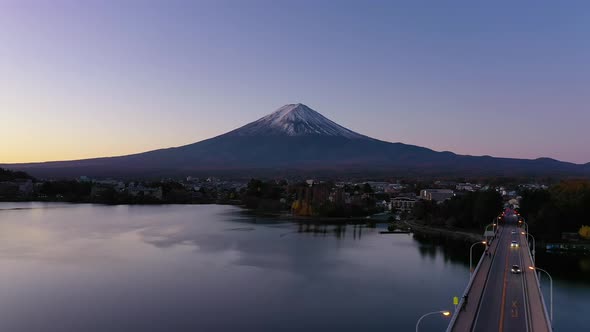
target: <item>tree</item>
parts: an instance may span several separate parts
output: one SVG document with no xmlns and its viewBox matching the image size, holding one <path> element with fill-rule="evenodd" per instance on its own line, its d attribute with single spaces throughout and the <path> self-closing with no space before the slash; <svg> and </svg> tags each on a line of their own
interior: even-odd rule
<svg viewBox="0 0 590 332">
<path fill-rule="evenodd" d="M 522 195 L 521 208 L 521 212 L 526 218 L 532 232 L 544 239 L 559 239 L 562 232 L 574 232 L 580 229 L 580 227 L 590 221 L 590 181 L 586 180 L 569 180 L 558 183 L 547 190 L 524 191 Z"/>
<path fill-rule="evenodd" d="M 262 193 L 263 182 L 260 180 L 255 179 L 251 179 L 248 183 L 246 189 L 246 195 L 249 196 L 261 197 Z"/>
<path fill-rule="evenodd" d="M 0 168 L 0 181 L 11 181 L 17 179 L 28 179 L 35 180 L 33 177 L 26 173 L 21 171 L 13 171 L 6 169 Z"/>
<path fill-rule="evenodd" d="M 415 204 L 412 212 L 415 218 L 424 222 L 424 224 L 431 224 L 435 215 L 437 214 L 438 207 L 436 203 L 432 201 L 421 200 Z"/>
<path fill-rule="evenodd" d="M 502 198 L 498 192 L 494 191 L 485 191 L 476 193 L 475 201 L 473 207 L 474 226 L 479 228 L 486 225 L 493 219 L 497 216 L 502 207 Z"/>
</svg>

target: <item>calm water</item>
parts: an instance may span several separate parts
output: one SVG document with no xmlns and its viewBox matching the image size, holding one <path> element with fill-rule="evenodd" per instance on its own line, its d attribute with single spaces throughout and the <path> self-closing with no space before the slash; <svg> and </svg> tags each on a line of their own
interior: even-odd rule
<svg viewBox="0 0 590 332">
<path fill-rule="evenodd" d="M 463 245 L 442 245 L 429 240 L 418 240 L 409 235 L 379 235 L 378 229 L 350 226 L 313 226 L 249 216 L 236 207 L 208 205 L 126 206 L 73 205 L 29 203 L 0 203 L 0 331 L 332 331 L 413 331 L 417 318 L 425 312 L 452 308 L 452 297 L 461 293 L 468 279 L 468 253 Z M 551 270 L 576 265 L 569 273 L 555 273 L 556 331 L 580 331 L 590 326 L 590 262 L 582 260 L 568 261 L 540 256 L 537 264 Z M 421 323 L 422 331 L 441 331 L 446 327 L 447 319 L 431 315 Z"/>
</svg>

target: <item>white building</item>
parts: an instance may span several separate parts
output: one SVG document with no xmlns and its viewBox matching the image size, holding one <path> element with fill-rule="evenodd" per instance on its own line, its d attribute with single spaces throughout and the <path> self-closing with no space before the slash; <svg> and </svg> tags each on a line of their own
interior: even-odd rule
<svg viewBox="0 0 590 332">
<path fill-rule="evenodd" d="M 420 198 L 425 200 L 432 201 L 442 202 L 455 196 L 454 191 L 449 189 L 425 189 L 420 191 Z"/>
<path fill-rule="evenodd" d="M 392 199 L 391 204 L 392 209 L 399 209 L 403 211 L 411 211 L 414 207 L 415 203 L 418 201 L 417 198 L 407 197 L 401 196 L 403 197 L 396 197 Z"/>
</svg>

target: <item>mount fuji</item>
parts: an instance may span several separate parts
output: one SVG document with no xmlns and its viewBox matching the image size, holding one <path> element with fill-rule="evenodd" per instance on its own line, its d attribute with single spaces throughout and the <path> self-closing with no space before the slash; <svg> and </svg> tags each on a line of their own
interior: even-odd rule
<svg viewBox="0 0 590 332">
<path fill-rule="evenodd" d="M 485 176 L 548 175 L 568 176 L 590 175 L 590 164 L 581 165 L 544 158 L 532 160 L 523 159 L 483 157 L 459 155 L 449 152 L 438 152 L 418 146 L 381 141 L 355 132 L 337 124 L 303 104 L 288 104 L 268 115 L 225 134 L 188 145 L 123 156 L 69 161 L 0 165 L 0 167 L 26 171 L 37 177 L 75 177 L 83 175 L 98 177 L 152 177 L 209 174 L 248 176 L 264 176 L 305 174 L 310 175 L 355 175 L 366 176 L 378 174 L 397 176 L 422 175 Z"/>
</svg>

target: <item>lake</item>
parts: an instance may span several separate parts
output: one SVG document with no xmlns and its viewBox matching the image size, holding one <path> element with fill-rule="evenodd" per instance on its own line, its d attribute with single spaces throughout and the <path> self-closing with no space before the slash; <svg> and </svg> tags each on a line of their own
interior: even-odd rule
<svg viewBox="0 0 590 332">
<path fill-rule="evenodd" d="M 460 296 L 469 278 L 468 244 L 417 238 L 408 234 L 382 235 L 378 229 L 361 226 L 314 225 L 249 215 L 238 207 L 213 205 L 107 206 L 86 204 L 75 205 L 52 203 L 0 203 L 0 331 L 362 331 L 413 331 L 417 320 L 422 314 L 436 310 L 452 310 L 452 296 Z M 580 331 L 590 325 L 590 263 L 586 258 L 567 258 L 538 255 L 537 265 L 555 272 L 555 331 Z M 432 315 L 421 321 L 421 331 L 443 331 L 449 319 Z"/>
</svg>

